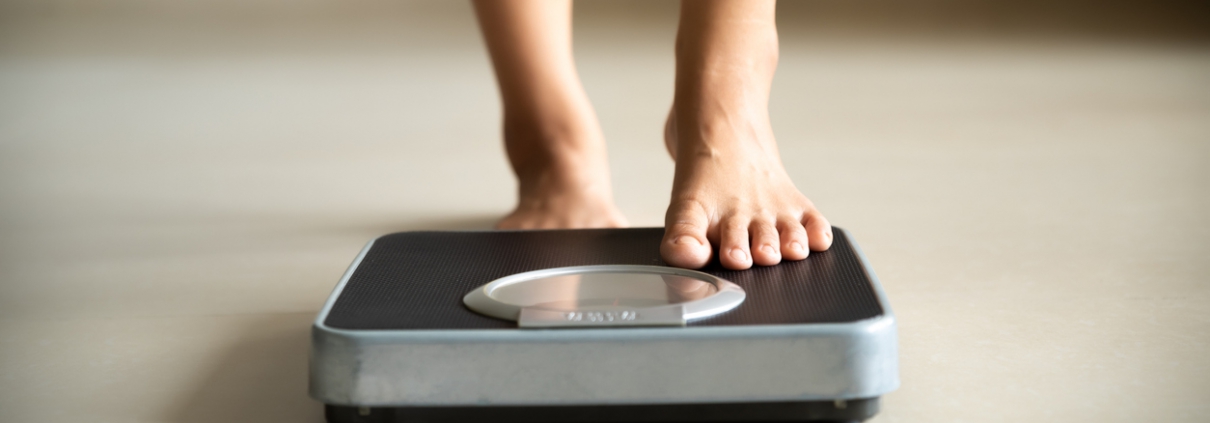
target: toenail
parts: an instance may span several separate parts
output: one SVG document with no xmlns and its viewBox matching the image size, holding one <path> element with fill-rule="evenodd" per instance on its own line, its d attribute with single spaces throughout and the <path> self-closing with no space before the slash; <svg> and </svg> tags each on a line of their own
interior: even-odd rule
<svg viewBox="0 0 1210 423">
<path fill-rule="evenodd" d="M 769 244 L 766 244 L 761 247 L 762 251 L 763 251 L 768 254 L 775 254 L 777 253 L 773 246 Z"/>
<path fill-rule="evenodd" d="M 698 246 L 703 245 L 697 238 L 690 236 L 682 236 L 676 239 L 675 244 L 679 245 L 686 244 L 690 244 Z"/>
<path fill-rule="evenodd" d="M 803 251 L 804 249 L 802 244 L 798 242 L 792 242 L 790 246 L 791 249 L 797 251 Z"/>
<path fill-rule="evenodd" d="M 733 249 L 731 254 L 734 259 L 741 262 L 747 262 L 748 256 L 746 252 L 741 249 Z"/>
</svg>

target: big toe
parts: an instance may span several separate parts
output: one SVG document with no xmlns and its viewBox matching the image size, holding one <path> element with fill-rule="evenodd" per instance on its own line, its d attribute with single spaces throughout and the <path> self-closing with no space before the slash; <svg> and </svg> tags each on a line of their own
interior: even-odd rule
<svg viewBox="0 0 1210 423">
<path fill-rule="evenodd" d="M 706 236 L 708 222 L 704 213 L 693 208 L 688 208 L 675 211 L 670 211 L 666 224 L 665 234 L 660 249 L 663 260 L 672 266 L 695 269 L 703 267 L 709 262 L 712 256 L 711 246 Z"/>
</svg>

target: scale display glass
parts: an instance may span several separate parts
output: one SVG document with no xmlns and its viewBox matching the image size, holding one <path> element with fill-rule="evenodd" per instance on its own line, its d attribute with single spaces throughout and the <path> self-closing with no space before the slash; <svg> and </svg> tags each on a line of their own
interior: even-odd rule
<svg viewBox="0 0 1210 423">
<path fill-rule="evenodd" d="M 464 301 L 470 309 L 489 316 L 517 321 L 520 327 L 595 326 L 651 326 L 684 325 L 687 320 L 709 317 L 734 308 L 743 301 L 745 294 L 739 286 L 709 274 L 685 269 L 655 266 L 611 265 L 607 266 L 585 266 L 545 269 L 512 275 L 493 281 L 467 294 Z"/>
</svg>

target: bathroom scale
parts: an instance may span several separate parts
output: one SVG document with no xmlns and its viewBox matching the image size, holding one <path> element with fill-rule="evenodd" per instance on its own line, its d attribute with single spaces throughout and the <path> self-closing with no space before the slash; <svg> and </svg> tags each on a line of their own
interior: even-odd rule
<svg viewBox="0 0 1210 423">
<path fill-rule="evenodd" d="M 697 271 L 670 267 L 659 258 L 663 228 L 456 232 L 425 231 L 388 234 L 369 242 L 352 263 L 313 323 L 310 362 L 310 396 L 324 403 L 326 419 L 331 423 L 428 422 L 584 422 L 863 421 L 878 412 L 880 397 L 899 386 L 896 323 L 884 292 L 863 253 L 845 230 L 835 227 L 832 247 L 802 260 L 739 271 L 727 270 L 716 261 Z"/>
</svg>

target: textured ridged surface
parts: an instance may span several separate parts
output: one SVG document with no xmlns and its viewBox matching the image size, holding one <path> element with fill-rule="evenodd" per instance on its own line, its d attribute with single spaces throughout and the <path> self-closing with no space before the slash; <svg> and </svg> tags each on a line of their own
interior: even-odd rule
<svg viewBox="0 0 1210 423">
<path fill-rule="evenodd" d="M 461 298 L 474 288 L 498 278 L 520 272 L 553 267 L 605 264 L 664 265 L 658 250 L 663 228 L 493 232 L 412 232 L 387 235 L 378 239 L 355 271 L 325 320 L 327 326 L 344 329 L 476 329 L 516 327 L 514 323 L 477 315 L 464 307 Z M 844 232 L 838 230 L 831 250 L 813 253 L 806 260 L 742 271 L 727 271 L 715 263 L 703 270 L 741 285 L 748 295 L 743 305 L 718 317 L 691 322 L 689 326 L 753 325 L 851 322 L 883 314 L 860 262 Z"/>
</svg>

